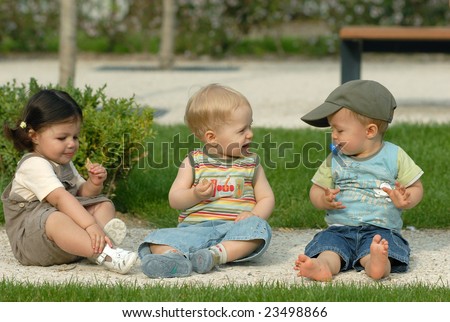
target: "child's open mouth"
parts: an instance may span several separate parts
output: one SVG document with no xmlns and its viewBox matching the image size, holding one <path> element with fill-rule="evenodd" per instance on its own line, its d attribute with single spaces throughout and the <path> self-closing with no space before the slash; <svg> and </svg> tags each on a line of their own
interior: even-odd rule
<svg viewBox="0 0 450 322">
<path fill-rule="evenodd" d="M 251 153 L 250 150 L 250 144 L 244 144 L 242 147 L 242 153 L 246 155 L 250 154 Z"/>
</svg>

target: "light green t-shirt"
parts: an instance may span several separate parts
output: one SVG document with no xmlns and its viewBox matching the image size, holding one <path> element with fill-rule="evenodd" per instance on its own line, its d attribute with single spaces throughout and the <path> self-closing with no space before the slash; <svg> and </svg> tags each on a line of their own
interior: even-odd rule
<svg viewBox="0 0 450 322">
<path fill-rule="evenodd" d="M 415 163 L 405 151 L 398 146 L 397 163 L 398 170 L 397 181 L 406 187 L 410 186 L 420 178 L 423 173 L 422 169 L 418 166 Z M 324 160 L 313 177 L 312 182 L 322 187 L 327 188 L 334 188 L 334 182 L 333 182 L 331 165 L 330 161 L 331 153 L 326 160 Z"/>
<path fill-rule="evenodd" d="M 331 155 L 321 166 L 311 181 L 324 188 L 339 188 L 340 192 L 336 196 L 336 201 L 342 202 L 345 208 L 327 210 L 325 221 L 330 225 L 337 225 L 358 226 L 371 225 L 399 231 L 403 224 L 401 216 L 403 209 L 396 208 L 387 193 L 383 191 L 384 187 L 394 189 L 396 181 L 407 187 L 419 179 L 423 172 L 405 152 L 397 146 L 386 141 L 376 154 L 364 159 L 355 158 L 339 153 Z"/>
</svg>

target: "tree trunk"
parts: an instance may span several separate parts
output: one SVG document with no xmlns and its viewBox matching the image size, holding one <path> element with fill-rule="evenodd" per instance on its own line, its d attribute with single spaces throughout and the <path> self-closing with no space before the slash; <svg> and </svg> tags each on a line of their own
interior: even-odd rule
<svg viewBox="0 0 450 322">
<path fill-rule="evenodd" d="M 161 40 L 159 52 L 159 58 L 160 68 L 165 69 L 169 69 L 173 67 L 174 61 L 174 48 L 175 32 L 176 10 L 176 5 L 175 0 L 162 0 L 163 4 L 163 14 L 161 32 Z"/>
<path fill-rule="evenodd" d="M 77 15 L 76 0 L 60 0 L 60 35 L 59 44 L 60 42 L 59 51 L 59 86 L 66 86 L 71 83 L 74 84 L 75 78 L 76 57 L 77 45 L 76 39 L 77 23 Z"/>
</svg>

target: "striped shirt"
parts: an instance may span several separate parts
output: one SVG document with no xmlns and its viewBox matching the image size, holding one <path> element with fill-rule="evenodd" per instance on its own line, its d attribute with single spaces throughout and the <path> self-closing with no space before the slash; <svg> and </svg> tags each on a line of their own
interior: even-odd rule
<svg viewBox="0 0 450 322">
<path fill-rule="evenodd" d="M 191 152 L 188 157 L 193 170 L 194 177 L 193 186 L 206 179 L 213 184 L 213 193 L 212 197 L 182 211 L 179 217 L 179 222 L 190 223 L 194 224 L 199 222 L 211 220 L 228 220 L 233 221 L 242 211 L 251 211 L 256 203 L 253 186 L 255 170 L 259 163 L 259 159 L 256 154 L 246 157 L 227 159 L 219 159 L 208 155 L 203 151 L 199 149 Z"/>
</svg>

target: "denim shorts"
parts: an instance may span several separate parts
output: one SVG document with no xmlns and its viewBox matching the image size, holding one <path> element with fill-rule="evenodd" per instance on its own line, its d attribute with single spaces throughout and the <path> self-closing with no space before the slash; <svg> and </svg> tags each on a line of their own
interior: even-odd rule
<svg viewBox="0 0 450 322">
<path fill-rule="evenodd" d="M 164 228 L 153 231 L 146 236 L 143 243 L 139 246 L 138 251 L 140 258 L 150 253 L 149 244 L 167 245 L 172 247 L 183 253 L 188 259 L 191 254 L 201 249 L 208 248 L 224 241 L 237 241 L 262 240 L 265 242 L 249 256 L 233 261 L 237 262 L 253 260 L 259 258 L 268 248 L 272 235 L 271 228 L 266 221 L 256 216 L 253 216 L 237 222 L 220 220 L 212 220 L 194 224 L 181 223 L 175 228 Z"/>
<path fill-rule="evenodd" d="M 341 271 L 345 271 L 353 268 L 359 271 L 364 269 L 360 264 L 360 259 L 369 254 L 373 237 L 378 234 L 389 243 L 388 256 L 391 262 L 391 272 L 395 273 L 404 272 L 408 270 L 410 252 L 409 244 L 398 232 L 387 229 L 369 225 L 370 226 L 359 226 L 355 227 L 349 226 L 331 226 L 315 235 L 305 248 L 305 254 L 310 257 L 314 258 L 324 251 L 332 251 L 338 254 L 342 260 Z"/>
</svg>

